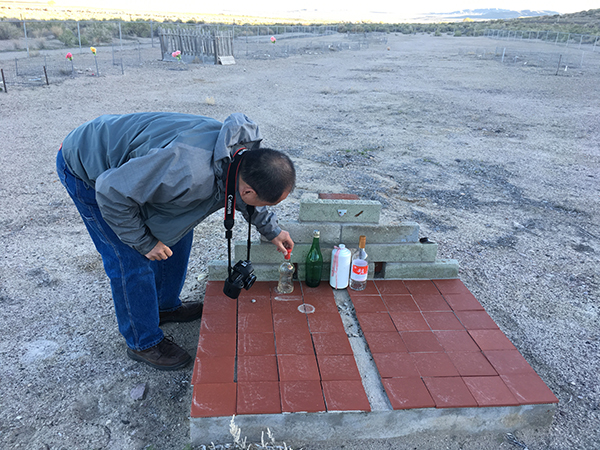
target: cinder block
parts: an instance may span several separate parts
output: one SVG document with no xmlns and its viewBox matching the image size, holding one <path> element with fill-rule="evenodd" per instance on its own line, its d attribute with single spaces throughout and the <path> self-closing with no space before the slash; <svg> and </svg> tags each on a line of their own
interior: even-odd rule
<svg viewBox="0 0 600 450">
<path fill-rule="evenodd" d="M 375 225 L 371 224 L 355 225 L 342 224 L 341 237 L 340 242 L 344 242 L 347 245 L 357 247 L 360 235 L 365 235 L 367 246 L 374 244 L 387 244 L 410 243 L 418 242 L 419 238 L 419 225 L 414 222 L 403 222 L 396 225 Z"/>
<path fill-rule="evenodd" d="M 279 221 L 279 226 L 284 230 L 288 231 L 295 244 L 312 244 L 314 230 L 320 230 L 320 241 L 321 245 L 328 244 L 332 246 L 336 245 L 340 242 L 342 225 L 334 223 L 314 222 L 284 221 Z"/>
<path fill-rule="evenodd" d="M 433 279 L 458 278 L 458 261 L 451 259 L 441 259 L 431 263 L 386 263 L 384 277 L 386 279 Z"/>
<path fill-rule="evenodd" d="M 376 262 L 434 262 L 436 259 L 438 247 L 437 243 L 429 243 L 425 244 L 415 243 L 408 244 L 377 244 L 367 245 L 366 250 L 371 261 Z"/>
<path fill-rule="evenodd" d="M 345 223 L 371 223 L 375 224 L 379 223 L 381 208 L 381 203 L 376 201 L 366 200 L 353 200 L 315 199 L 303 197 L 300 202 L 299 219 L 300 222 L 322 222 Z"/>
<path fill-rule="evenodd" d="M 284 259 L 283 254 L 278 252 L 276 248 L 273 244 L 263 242 L 259 243 L 252 243 L 250 256 L 253 263 L 260 264 L 266 263 L 267 264 L 274 263 L 281 264 Z M 312 244 L 296 244 L 293 250 L 291 260 L 292 263 L 304 263 Z M 246 259 L 247 255 L 247 243 L 243 241 L 239 241 L 235 243 L 235 260 Z M 321 245 L 321 252 L 323 256 L 324 262 L 330 262 L 333 246 L 325 245 Z"/>
<path fill-rule="evenodd" d="M 277 281 L 279 277 L 278 269 L 280 264 L 257 264 L 253 263 L 254 273 L 258 281 Z M 228 272 L 227 261 L 215 261 L 210 262 L 208 266 L 209 272 L 208 280 L 213 281 L 224 281 L 228 276 Z"/>
</svg>

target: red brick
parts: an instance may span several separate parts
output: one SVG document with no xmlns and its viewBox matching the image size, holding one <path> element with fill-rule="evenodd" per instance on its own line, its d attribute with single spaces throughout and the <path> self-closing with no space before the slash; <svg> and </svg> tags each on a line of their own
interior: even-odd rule
<svg viewBox="0 0 600 450">
<path fill-rule="evenodd" d="M 200 333 L 196 356 L 199 357 L 234 356 L 236 355 L 236 333 Z"/>
<path fill-rule="evenodd" d="M 279 368 L 280 378 L 281 381 L 297 381 L 320 380 L 319 372 L 315 355 L 278 355 L 277 358 Z"/>
<path fill-rule="evenodd" d="M 307 328 L 306 330 L 297 332 L 280 332 L 276 333 L 276 351 L 278 355 L 301 355 L 303 354 L 314 355 L 313 342 L 310 333 Z"/>
<path fill-rule="evenodd" d="M 495 369 L 500 375 L 506 375 L 520 373 L 530 373 L 534 371 L 522 355 L 516 350 L 490 350 L 483 353 Z"/>
<path fill-rule="evenodd" d="M 459 376 L 459 373 L 454 366 L 446 353 L 411 353 L 411 355 L 419 372 L 422 377 L 440 377 Z"/>
<path fill-rule="evenodd" d="M 269 333 L 241 333 L 238 335 L 237 352 L 238 356 L 258 356 L 275 355 L 275 345 L 273 332 Z"/>
<path fill-rule="evenodd" d="M 213 315 L 214 314 L 235 314 L 237 307 L 237 300 L 226 297 L 222 295 L 220 296 L 211 296 L 205 295 L 204 299 L 203 308 L 203 314 Z"/>
<path fill-rule="evenodd" d="M 461 376 L 496 376 L 497 372 L 481 352 L 449 352 L 448 355 Z"/>
<path fill-rule="evenodd" d="M 450 312 L 441 311 L 443 312 L 422 312 L 423 316 L 432 330 L 464 330 L 464 328 L 460 321 L 457 319 L 453 312 L 449 311 Z"/>
<path fill-rule="evenodd" d="M 271 311 L 265 311 L 249 313 L 238 313 L 238 333 L 273 333 L 273 320 Z"/>
<path fill-rule="evenodd" d="M 498 327 L 490 316 L 484 311 L 456 311 L 455 314 L 467 330 L 486 329 L 498 329 Z"/>
<path fill-rule="evenodd" d="M 252 298 L 248 298 L 238 299 L 238 313 L 242 314 L 245 313 L 249 313 L 266 312 L 271 313 L 271 300 L 269 295 L 263 295 L 261 296 L 252 296 Z"/>
<path fill-rule="evenodd" d="M 520 404 L 543 404 L 558 403 L 558 399 L 535 372 L 523 373 L 505 375 L 501 375 L 501 378 L 513 394 Z"/>
<path fill-rule="evenodd" d="M 312 305 L 315 309 L 314 313 L 337 313 L 338 309 L 334 297 L 327 298 L 313 296 L 313 297 L 304 297 L 304 303 Z"/>
<path fill-rule="evenodd" d="M 333 297 L 333 291 L 331 287 L 327 281 L 321 281 L 319 286 L 313 288 L 307 286 L 303 281 L 301 284 L 302 295 L 305 297 L 314 296 Z"/>
<path fill-rule="evenodd" d="M 270 282 L 257 282 L 248 290 L 242 289 L 238 299 L 250 299 L 256 296 L 271 296 L 270 289 Z"/>
<path fill-rule="evenodd" d="M 357 313 L 356 315 L 360 324 L 361 328 L 364 332 L 392 332 L 396 331 L 396 328 L 390 317 L 389 313 Z"/>
<path fill-rule="evenodd" d="M 325 355 L 352 355 L 353 353 L 350 343 L 346 334 L 344 333 L 316 333 L 311 336 L 314 344 L 314 348 L 318 356 Z"/>
<path fill-rule="evenodd" d="M 414 301 L 422 312 L 429 311 L 450 311 L 451 309 L 442 296 L 438 294 L 438 295 L 431 294 L 429 295 L 420 295 L 418 294 L 413 296 Z"/>
<path fill-rule="evenodd" d="M 206 286 L 205 293 L 205 300 L 207 296 L 212 297 L 221 297 L 227 299 L 223 292 L 224 282 L 222 281 L 208 281 Z"/>
<path fill-rule="evenodd" d="M 321 412 L 326 410 L 322 392 L 321 382 L 316 380 L 308 381 L 284 381 L 280 382 L 281 401 L 282 407 L 282 412 Z"/>
<path fill-rule="evenodd" d="M 304 304 L 302 300 L 287 301 L 275 300 L 271 300 L 271 306 L 273 314 L 279 314 L 283 313 L 288 314 L 295 314 L 299 312 L 298 307 Z"/>
<path fill-rule="evenodd" d="M 483 377 L 463 377 L 463 380 L 480 407 L 511 406 L 515 406 L 519 404 L 514 396 L 499 376 L 485 376 Z"/>
<path fill-rule="evenodd" d="M 345 331 L 342 320 L 338 312 L 332 313 L 321 313 L 315 312 L 315 313 L 307 315 L 309 324 L 310 332 L 313 333 L 344 333 Z"/>
<path fill-rule="evenodd" d="M 275 333 L 286 332 L 308 332 L 309 330 L 307 319 L 307 315 L 301 312 L 297 311 L 292 313 L 273 313 L 273 325 Z"/>
<path fill-rule="evenodd" d="M 434 401 L 437 408 L 475 407 L 479 405 L 472 395 L 461 377 L 433 377 L 423 379 Z"/>
<path fill-rule="evenodd" d="M 201 384 L 194 386 L 193 390 L 191 410 L 191 417 L 195 418 L 202 417 L 212 417 L 231 416 L 236 413 L 236 383 L 229 383 Z"/>
<path fill-rule="evenodd" d="M 381 377 L 384 378 L 419 377 L 420 375 L 409 353 L 376 353 L 372 355 Z"/>
<path fill-rule="evenodd" d="M 420 312 L 391 312 L 390 315 L 396 328 L 399 332 L 408 331 L 428 331 L 430 330 L 429 326 Z"/>
<path fill-rule="evenodd" d="M 412 295 L 382 295 L 383 300 L 389 312 L 416 312 L 420 311 L 419 308 L 413 299 Z"/>
<path fill-rule="evenodd" d="M 319 199 L 343 200 L 359 200 L 359 196 L 355 194 L 344 194 L 340 193 L 336 194 L 332 193 L 319 193 L 318 196 Z"/>
<path fill-rule="evenodd" d="M 424 383 L 420 377 L 411 377 L 409 378 L 386 378 L 382 380 L 386 393 L 394 410 L 406 409 L 427 408 L 435 407 L 435 403 Z"/>
<path fill-rule="evenodd" d="M 468 288 L 464 284 L 460 279 L 442 279 L 438 280 L 432 280 L 438 289 L 442 294 L 454 294 L 458 293 L 469 292 Z"/>
<path fill-rule="evenodd" d="M 394 295 L 409 294 L 409 292 L 402 280 L 374 280 L 375 285 L 381 294 L 390 294 Z"/>
<path fill-rule="evenodd" d="M 443 352 L 443 347 L 441 346 L 434 333 L 430 331 L 418 331 L 414 332 L 404 332 L 400 334 L 409 352 Z"/>
<path fill-rule="evenodd" d="M 278 381 L 279 379 L 276 356 L 239 356 L 237 359 L 237 382 L 244 382 Z"/>
<path fill-rule="evenodd" d="M 403 341 L 398 332 L 363 332 L 371 353 L 387 353 L 406 352 L 408 351 Z"/>
<path fill-rule="evenodd" d="M 379 295 L 380 295 L 378 288 L 376 286 L 372 280 L 367 280 L 367 284 L 365 289 L 361 291 L 357 291 L 350 289 L 348 289 L 348 293 L 352 299 L 356 296 Z"/>
<path fill-rule="evenodd" d="M 281 413 L 281 409 L 280 390 L 278 382 L 248 382 L 244 383 L 240 382 L 237 386 L 237 414 L 277 414 Z"/>
<path fill-rule="evenodd" d="M 195 361 L 192 380 L 193 385 L 209 383 L 215 383 L 234 382 L 235 361 L 235 357 L 231 356 L 225 356 L 221 357 L 198 357 Z"/>
<path fill-rule="evenodd" d="M 237 319 L 236 314 L 227 313 L 225 314 L 202 314 L 200 333 L 236 333 Z"/>
<path fill-rule="evenodd" d="M 475 297 L 469 292 L 462 292 L 464 293 L 452 294 L 444 294 L 444 298 L 453 310 L 458 311 L 462 310 L 466 311 L 473 310 L 484 310 L 484 309 Z"/>
<path fill-rule="evenodd" d="M 404 280 L 404 283 L 408 290 L 410 294 L 417 295 L 415 294 L 425 295 L 438 294 L 440 293 L 436 286 L 432 281 L 428 280 Z"/>
<path fill-rule="evenodd" d="M 334 381 L 322 381 L 322 386 L 328 412 L 329 411 L 371 411 L 370 405 L 361 381 L 349 380 L 336 380 Z"/>
<path fill-rule="evenodd" d="M 367 312 L 371 313 L 380 312 L 388 312 L 387 307 L 379 296 L 356 296 L 352 297 L 352 301 L 354 308 L 356 312 Z"/>
<path fill-rule="evenodd" d="M 360 381 L 361 377 L 359 372 L 353 355 L 322 355 L 318 357 L 318 363 L 321 380 L 325 381 L 336 380 L 356 380 Z"/>
<path fill-rule="evenodd" d="M 510 341 L 499 328 L 498 330 L 471 330 L 469 333 L 481 349 L 485 351 L 492 350 L 516 350 L 515 346 Z"/>
<path fill-rule="evenodd" d="M 451 330 L 449 331 L 433 331 L 442 346 L 446 352 L 453 352 L 457 351 L 470 352 L 480 352 L 480 348 L 466 331 L 456 331 Z"/>
</svg>

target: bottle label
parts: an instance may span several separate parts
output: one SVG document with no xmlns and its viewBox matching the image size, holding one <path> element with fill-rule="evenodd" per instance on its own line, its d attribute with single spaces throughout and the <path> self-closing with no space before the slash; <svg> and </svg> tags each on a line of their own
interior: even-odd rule
<svg viewBox="0 0 600 450">
<path fill-rule="evenodd" d="M 367 280 L 368 270 L 368 265 L 367 261 L 358 259 L 353 261 L 352 265 L 351 278 L 356 281 L 363 281 Z"/>
</svg>

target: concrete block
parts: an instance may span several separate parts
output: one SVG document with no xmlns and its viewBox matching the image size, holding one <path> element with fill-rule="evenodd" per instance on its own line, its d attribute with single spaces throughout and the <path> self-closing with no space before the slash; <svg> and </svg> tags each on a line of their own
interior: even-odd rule
<svg viewBox="0 0 600 450">
<path fill-rule="evenodd" d="M 340 242 L 342 225 L 335 223 L 287 221 L 279 221 L 279 226 L 284 230 L 288 231 L 295 244 L 312 244 L 314 230 L 320 230 L 320 243 L 323 244 L 336 245 Z"/>
<path fill-rule="evenodd" d="M 422 262 L 408 263 L 386 263 L 384 275 L 384 279 L 435 279 L 458 278 L 458 261 L 451 259 L 441 259 L 431 263 Z"/>
<path fill-rule="evenodd" d="M 376 201 L 366 200 L 353 200 L 311 199 L 303 197 L 300 202 L 299 219 L 302 222 L 323 222 L 346 223 L 379 223 L 381 208 L 381 203 Z"/>
<path fill-rule="evenodd" d="M 279 277 L 278 269 L 280 264 L 257 264 L 253 263 L 254 273 L 257 278 L 257 281 L 277 281 Z M 208 266 L 209 272 L 208 281 L 224 281 L 228 276 L 228 272 L 227 261 L 211 261 Z"/>
<path fill-rule="evenodd" d="M 521 430 L 546 429 L 550 427 L 558 404 L 537 404 L 507 407 L 463 408 L 428 408 L 382 411 L 360 412 L 294 413 L 283 414 L 237 415 L 235 421 L 249 442 L 260 442 L 262 433 L 269 427 L 278 442 L 283 442 L 294 447 L 307 445 L 312 442 L 329 441 L 333 444 L 322 448 L 340 448 L 334 444 L 338 441 L 350 441 L 372 439 L 380 440 L 402 437 L 417 440 L 426 434 L 428 442 L 436 442 L 429 448 L 445 448 L 449 435 L 468 438 L 483 432 L 502 434 Z M 190 437 L 192 445 L 197 446 L 214 442 L 230 442 L 229 426 L 232 419 L 231 415 L 222 417 L 190 418 Z"/>
<path fill-rule="evenodd" d="M 376 262 L 433 262 L 436 260 L 438 245 L 434 243 L 423 244 L 417 243 L 405 244 L 367 244 L 366 250 L 371 261 Z"/>
<path fill-rule="evenodd" d="M 283 254 L 278 252 L 275 246 L 270 243 L 260 242 L 262 243 L 253 243 L 251 247 L 250 258 L 252 262 L 257 264 L 266 263 L 274 263 L 281 264 L 284 259 Z M 312 244 L 296 244 L 292 253 L 291 263 L 304 263 Z M 235 243 L 235 260 L 246 259 L 247 255 L 247 243 L 243 241 L 239 241 Z M 333 249 L 333 245 L 322 245 L 321 250 L 324 261 L 328 263 L 331 259 L 331 253 Z"/>
<path fill-rule="evenodd" d="M 352 246 L 357 246 L 360 235 L 365 235 L 367 246 L 374 244 L 388 244 L 411 243 L 419 242 L 419 225 L 414 222 L 401 222 L 403 223 L 392 225 L 375 225 L 371 224 L 355 225 L 342 225 L 341 237 L 340 241 Z"/>
</svg>

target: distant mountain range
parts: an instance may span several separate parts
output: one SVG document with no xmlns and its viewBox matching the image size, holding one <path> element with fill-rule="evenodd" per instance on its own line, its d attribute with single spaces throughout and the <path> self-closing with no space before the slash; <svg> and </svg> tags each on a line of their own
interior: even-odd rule
<svg viewBox="0 0 600 450">
<path fill-rule="evenodd" d="M 538 10 L 534 11 L 530 10 L 521 10 L 517 11 L 513 10 L 494 8 L 489 8 L 485 9 L 473 9 L 442 13 L 431 13 L 424 15 L 429 21 L 433 19 L 437 21 L 444 20 L 452 20 L 454 21 L 463 19 L 484 20 L 512 19 L 528 17 L 549 16 L 560 14 L 558 12 L 547 10 Z"/>
</svg>

